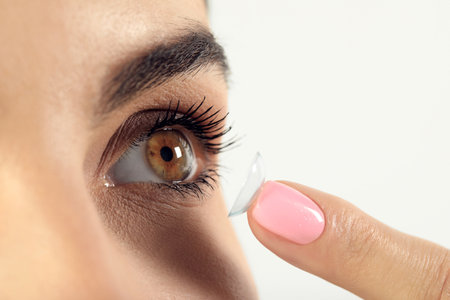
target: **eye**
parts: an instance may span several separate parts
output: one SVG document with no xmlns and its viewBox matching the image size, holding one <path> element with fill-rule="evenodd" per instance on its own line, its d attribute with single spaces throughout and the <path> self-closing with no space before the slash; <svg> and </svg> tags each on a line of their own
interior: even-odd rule
<svg viewBox="0 0 450 300">
<path fill-rule="evenodd" d="M 134 182 L 175 183 L 192 180 L 197 174 L 199 169 L 203 164 L 203 158 L 200 151 L 195 151 L 194 147 L 187 137 L 179 130 L 172 128 L 164 128 L 156 131 L 147 138 L 132 146 L 122 156 L 113 166 L 106 176 L 112 185 Z"/>
<path fill-rule="evenodd" d="M 192 105 L 182 110 L 180 102 L 172 109 L 170 105 L 166 110 L 145 110 L 134 113 L 121 125 L 110 139 L 101 159 L 100 167 L 110 162 L 110 158 L 116 155 L 120 147 L 122 153 L 116 161 L 111 161 L 111 165 L 105 175 L 105 185 L 109 187 L 129 183 L 152 183 L 162 187 L 170 188 L 184 194 L 203 195 L 204 186 L 214 190 L 216 180 L 218 176 L 217 154 L 232 146 L 236 140 L 232 139 L 225 142 L 221 141 L 222 137 L 229 132 L 231 128 L 225 126 L 226 113 L 222 115 L 220 110 L 214 110 L 212 106 L 204 107 L 205 97 L 200 103 Z"/>
</svg>

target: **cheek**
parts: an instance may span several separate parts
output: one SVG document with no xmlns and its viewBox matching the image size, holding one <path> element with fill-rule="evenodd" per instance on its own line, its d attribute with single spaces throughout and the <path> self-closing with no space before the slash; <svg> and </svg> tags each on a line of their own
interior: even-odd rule
<svg viewBox="0 0 450 300">
<path fill-rule="evenodd" d="M 122 195 L 119 201 L 118 195 L 104 194 L 99 198 L 98 207 L 108 228 L 120 244 L 123 252 L 132 257 L 135 262 L 136 272 L 140 272 L 145 280 L 151 294 L 159 293 L 173 295 L 177 293 L 181 295 L 195 294 L 210 297 L 221 295 L 225 298 L 238 298 L 252 299 L 254 295 L 254 287 L 243 256 L 233 231 L 227 218 L 224 203 L 220 191 L 211 192 L 211 196 L 199 201 L 198 205 L 183 204 L 180 200 L 143 197 L 141 191 L 127 192 L 126 198 Z"/>
</svg>

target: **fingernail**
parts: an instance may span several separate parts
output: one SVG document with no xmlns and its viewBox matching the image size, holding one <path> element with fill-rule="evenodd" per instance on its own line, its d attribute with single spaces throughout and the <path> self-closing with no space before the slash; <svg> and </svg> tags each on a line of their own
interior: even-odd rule
<svg viewBox="0 0 450 300">
<path fill-rule="evenodd" d="M 300 192 L 288 186 L 278 182 L 268 181 L 263 185 L 256 201 L 255 205 L 251 213 L 255 221 L 269 231 L 282 237 L 294 243 L 303 245 L 311 243 L 319 237 L 323 231 L 325 226 L 324 215 L 318 205 L 309 198 Z"/>
</svg>

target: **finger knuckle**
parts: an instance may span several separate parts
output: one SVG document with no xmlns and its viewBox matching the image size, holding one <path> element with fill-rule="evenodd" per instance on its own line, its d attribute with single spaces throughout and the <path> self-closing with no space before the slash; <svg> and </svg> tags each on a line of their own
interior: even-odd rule
<svg viewBox="0 0 450 300">
<path fill-rule="evenodd" d="M 344 259 L 347 266 L 355 270 L 361 269 L 359 268 L 355 268 L 355 266 L 360 266 L 367 263 L 371 258 L 373 256 L 376 243 L 380 242 L 380 233 L 375 223 L 367 216 L 363 214 L 357 214 L 353 211 L 347 210 L 343 210 L 337 215 L 333 221 L 339 242 L 339 243 L 343 248 L 341 252 L 345 255 Z M 354 273 L 356 277 L 358 274 Z"/>
<path fill-rule="evenodd" d="M 422 249 L 417 259 L 410 257 L 410 261 L 413 261 L 412 266 L 418 272 L 414 279 L 414 284 L 411 286 L 409 294 L 410 298 L 421 299 L 443 299 L 450 300 L 450 284 L 449 280 L 450 268 L 450 260 L 449 251 L 436 245 L 431 246 L 427 241 L 424 245 L 416 247 Z"/>
<path fill-rule="evenodd" d="M 439 298 L 438 299 L 444 300 L 449 300 L 450 298 L 450 251 L 446 250 L 445 251 L 444 258 L 440 264 L 439 263 L 438 271 L 439 277 L 442 279 L 437 281 L 438 283 Z"/>
</svg>

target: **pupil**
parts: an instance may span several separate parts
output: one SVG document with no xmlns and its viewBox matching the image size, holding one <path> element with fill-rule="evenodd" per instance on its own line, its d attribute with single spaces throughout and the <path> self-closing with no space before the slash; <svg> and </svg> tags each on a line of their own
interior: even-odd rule
<svg viewBox="0 0 450 300">
<path fill-rule="evenodd" d="M 173 158 L 173 154 L 172 150 L 169 147 L 165 146 L 161 148 L 160 153 L 162 159 L 167 162 L 171 161 Z"/>
</svg>

